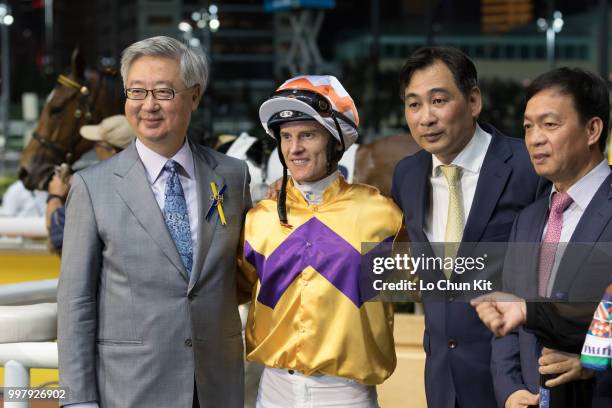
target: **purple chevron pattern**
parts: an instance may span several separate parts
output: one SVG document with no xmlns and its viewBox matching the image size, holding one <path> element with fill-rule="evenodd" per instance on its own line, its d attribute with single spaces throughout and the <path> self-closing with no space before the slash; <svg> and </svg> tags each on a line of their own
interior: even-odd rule
<svg viewBox="0 0 612 408">
<path fill-rule="evenodd" d="M 354 303 L 358 308 L 364 303 L 363 296 L 359 290 L 361 254 L 345 240 L 315 217 L 298 227 L 267 258 L 258 252 L 246 241 L 245 246 L 245 259 L 256 268 L 261 284 L 261 288 L 257 298 L 259 302 L 273 309 L 285 291 L 304 269 L 310 266 L 323 276 Z"/>
</svg>

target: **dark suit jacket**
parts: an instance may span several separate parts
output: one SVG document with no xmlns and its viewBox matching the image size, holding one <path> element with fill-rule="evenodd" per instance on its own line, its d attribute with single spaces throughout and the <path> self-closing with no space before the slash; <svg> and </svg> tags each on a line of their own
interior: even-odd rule
<svg viewBox="0 0 612 408">
<path fill-rule="evenodd" d="M 457 400 L 461 407 L 480 408 L 490 408 L 496 406 L 490 369 L 490 359 L 492 335 L 481 322 L 469 303 L 456 301 L 452 296 L 442 301 L 424 302 L 425 320 L 424 348 L 426 353 L 425 381 L 428 406 L 432 408 L 454 408 Z M 491 126 L 481 125 L 483 129 L 493 136 L 481 169 L 473 202 L 464 230 L 463 243 L 505 242 L 510 234 L 512 224 L 517 213 L 526 206 L 534 201 L 545 186 L 533 170 L 523 141 L 506 137 Z M 395 169 L 392 187 L 392 197 L 403 210 L 410 242 L 427 246 L 428 240 L 423 230 L 427 209 L 430 205 L 431 189 L 429 179 L 432 169 L 432 155 L 425 151 L 421 151 L 400 161 Z M 501 276 L 502 259 L 488 265 L 488 277 Z M 462 243 L 457 256 L 466 256 L 472 249 Z M 437 279 L 443 279 L 443 271 L 438 271 Z"/>
<path fill-rule="evenodd" d="M 610 174 L 600 187 L 582 216 L 562 257 L 553 288 L 551 297 L 556 300 L 578 302 L 597 302 L 609 282 L 612 262 L 610 247 L 612 240 L 612 174 Z M 543 232 L 548 216 L 549 197 L 543 197 L 522 211 L 517 218 L 509 242 L 520 243 L 509 248 L 504 268 L 504 289 L 528 300 L 537 298 L 539 248 Z M 516 332 L 502 338 L 496 339 L 493 344 L 493 366 L 496 379 L 496 392 L 500 403 L 516 390 L 527 389 L 534 393 L 538 392 L 539 385 L 538 360 L 541 350 L 541 345 L 535 335 L 521 328 Z"/>
</svg>

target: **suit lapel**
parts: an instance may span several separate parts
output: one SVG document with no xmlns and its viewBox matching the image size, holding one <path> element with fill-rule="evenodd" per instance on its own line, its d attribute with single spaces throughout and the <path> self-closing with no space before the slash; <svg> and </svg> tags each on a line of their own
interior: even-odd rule
<svg viewBox="0 0 612 408">
<path fill-rule="evenodd" d="M 205 218 L 211 203 L 212 192 L 210 183 L 214 182 L 219 190 L 226 183 L 221 174 L 216 171 L 217 162 L 200 147 L 192 143 L 190 146 L 194 156 L 195 172 L 197 191 L 199 221 L 198 226 L 197 243 L 194 247 L 194 264 L 189 285 L 188 291 L 191 291 L 196 283 L 201 279 L 201 274 L 214 234 L 216 226 L 220 221 L 217 210 L 216 209 L 208 220 Z"/>
<path fill-rule="evenodd" d="M 432 155 L 422 150 L 422 152 L 417 153 L 417 163 L 405 177 L 402 189 L 405 196 L 405 213 L 407 218 L 406 223 L 412 225 L 411 232 L 414 232 L 409 238 L 411 242 L 411 248 L 414 253 L 413 256 L 419 256 L 422 254 L 428 257 L 434 256 L 434 251 L 424 231 L 425 223 L 425 219 L 430 199 L 430 193 L 431 189 L 429 179 L 432 169 Z M 444 279 L 443 271 L 437 270 L 434 280 Z M 430 276 L 425 277 L 421 276 L 422 279 L 430 280 Z"/>
<path fill-rule="evenodd" d="M 587 245 L 587 243 L 594 243 L 598 241 L 600 236 L 608 224 L 612 216 L 612 174 L 610 174 L 599 188 L 580 219 L 578 224 L 570 240 L 571 243 L 576 243 L 576 245 L 569 244 L 566 249 L 563 255 L 553 289 L 553 294 L 562 291 L 567 291 L 573 281 L 581 266 L 594 248 L 594 245 Z"/>
<path fill-rule="evenodd" d="M 505 163 L 512 155 L 510 148 L 502 137 L 500 137 L 494 129 L 487 129 L 493 135 L 479 175 L 475 193 L 467 222 L 464 231 L 462 242 L 479 242 L 502 194 L 512 171 L 512 167 Z"/>
<path fill-rule="evenodd" d="M 570 240 L 573 242 L 596 242 L 612 216 L 612 172 L 602 184 L 585 210 Z"/>
<path fill-rule="evenodd" d="M 430 198 L 429 176 L 432 169 L 432 163 L 431 154 L 419 154 L 419 162 L 414 168 L 412 173 L 406 175 L 403 190 L 407 196 L 406 198 L 407 208 L 407 213 L 410 218 L 411 214 L 415 232 L 418 235 L 410 240 L 426 243 L 428 240 L 424 232 L 425 219 Z M 417 198 L 415 201 L 413 197 Z"/>
<path fill-rule="evenodd" d="M 134 144 L 132 144 L 125 151 L 118 162 L 115 173 L 118 177 L 117 192 L 141 225 L 160 248 L 182 277 L 187 281 L 187 275 L 182 261 L 165 223 L 163 216 L 151 189 L 146 175 L 144 166 L 140 160 Z"/>
</svg>

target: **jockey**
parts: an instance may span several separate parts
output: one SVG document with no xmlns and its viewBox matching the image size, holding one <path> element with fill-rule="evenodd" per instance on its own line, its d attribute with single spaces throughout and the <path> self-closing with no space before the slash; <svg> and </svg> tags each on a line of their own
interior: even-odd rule
<svg viewBox="0 0 612 408">
<path fill-rule="evenodd" d="M 285 81 L 260 108 L 260 119 L 266 132 L 277 140 L 280 159 L 284 169 L 283 184 L 277 200 L 264 200 L 248 212 L 245 223 L 242 255 L 239 263 L 242 271 L 241 289 L 249 292 L 252 300 L 246 329 L 247 359 L 265 365 L 258 393 L 257 406 L 261 408 L 343 406 L 370 408 L 378 406 L 375 386 L 390 376 L 396 364 L 393 336 L 393 311 L 390 304 L 368 300 L 359 284 L 362 241 L 377 243 L 393 238 L 401 229 L 402 215 L 398 207 L 372 187 L 358 184 L 348 184 L 336 169 L 344 151 L 357 139 L 358 114 L 354 101 L 334 76 L 301 76 Z"/>
</svg>

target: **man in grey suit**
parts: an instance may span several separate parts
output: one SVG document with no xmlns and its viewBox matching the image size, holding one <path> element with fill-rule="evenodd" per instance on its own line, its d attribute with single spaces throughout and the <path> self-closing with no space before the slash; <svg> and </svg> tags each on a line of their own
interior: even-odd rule
<svg viewBox="0 0 612 408">
<path fill-rule="evenodd" d="M 244 215 L 250 204 L 248 167 L 242 162 L 189 142 L 186 137 L 191 114 L 197 107 L 206 85 L 208 70 L 205 58 L 170 37 L 154 37 L 134 43 L 122 53 L 121 69 L 127 96 L 125 113 L 138 139 L 119 155 L 75 174 L 68 199 L 62 268 L 58 296 L 59 323 L 58 334 L 60 384 L 68 389 L 69 397 L 62 406 L 115 408 L 146 407 L 239 407 L 243 407 L 243 346 L 235 290 L 235 258 Z"/>
</svg>

